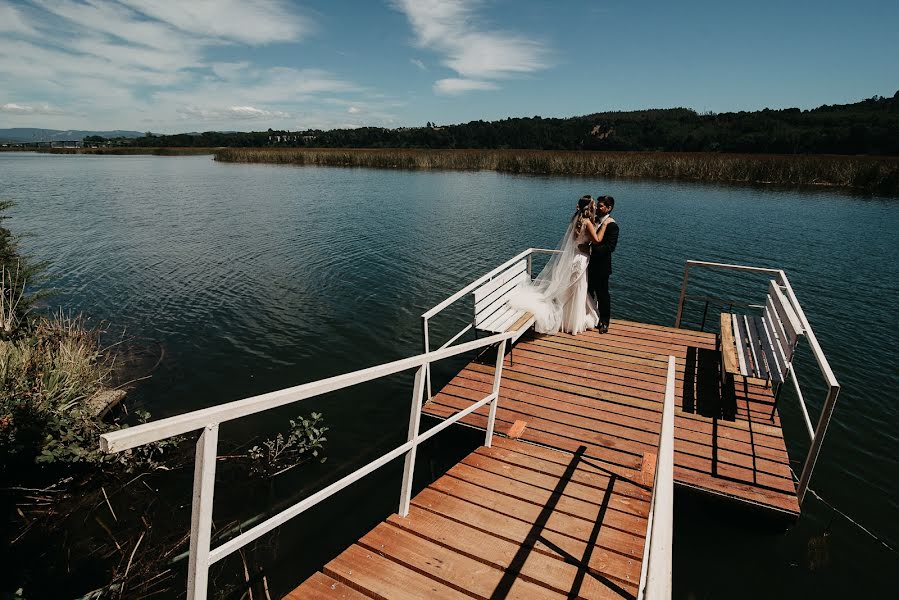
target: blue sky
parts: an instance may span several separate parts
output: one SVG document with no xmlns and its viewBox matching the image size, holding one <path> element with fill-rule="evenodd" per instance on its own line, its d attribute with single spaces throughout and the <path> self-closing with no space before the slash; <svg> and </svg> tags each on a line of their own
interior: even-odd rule
<svg viewBox="0 0 899 600">
<path fill-rule="evenodd" d="M 646 2 L 618 0 L 305 0 L 296 2 L 251 0 L 0 0 L 0 127 L 41 127 L 61 129 L 129 129 L 167 133 L 186 131 L 292 129 L 373 126 L 420 126 L 429 121 L 442 124 L 520 116 L 566 117 L 608 110 L 677 107 L 719 112 L 854 102 L 875 95 L 893 96 L 899 86 L 899 2 L 864 0 L 837 3 L 796 0 L 789 2 Z"/>
</svg>

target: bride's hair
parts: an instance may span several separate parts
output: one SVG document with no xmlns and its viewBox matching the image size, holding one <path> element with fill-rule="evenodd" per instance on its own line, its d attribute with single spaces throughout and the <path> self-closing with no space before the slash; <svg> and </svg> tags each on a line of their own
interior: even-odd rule
<svg viewBox="0 0 899 600">
<path fill-rule="evenodd" d="M 579 199 L 576 210 L 573 216 L 573 220 L 575 220 L 574 233 L 575 237 L 579 236 L 585 220 L 593 220 L 596 213 L 594 201 L 591 195 L 584 195 Z"/>
</svg>

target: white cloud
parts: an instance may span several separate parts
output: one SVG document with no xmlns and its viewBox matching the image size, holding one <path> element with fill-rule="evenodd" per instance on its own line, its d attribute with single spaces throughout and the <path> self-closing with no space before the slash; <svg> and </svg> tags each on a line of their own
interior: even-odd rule
<svg viewBox="0 0 899 600">
<path fill-rule="evenodd" d="M 435 93 L 446 95 L 460 95 L 472 91 L 496 90 L 500 87 L 493 82 L 454 78 L 449 78 L 436 81 L 433 87 Z"/>
<path fill-rule="evenodd" d="M 433 51 L 444 55 L 443 64 L 460 75 L 459 79 L 441 80 L 434 84 L 437 91 L 455 93 L 474 90 L 499 89 L 496 85 L 487 85 L 485 80 L 494 80 L 525 75 L 548 67 L 548 50 L 543 43 L 516 33 L 496 30 L 486 31 L 477 26 L 478 16 L 475 10 L 478 4 L 475 0 L 393 0 L 393 5 L 407 16 L 415 34 L 415 43 L 418 47 Z"/>
<path fill-rule="evenodd" d="M 347 113 L 352 114 L 358 114 L 362 112 L 361 109 L 355 106 L 351 106 L 347 109 Z"/>
<path fill-rule="evenodd" d="M 66 114 L 66 111 L 53 107 L 48 104 L 29 105 L 14 103 L 7 103 L 0 106 L 0 112 L 16 115 L 61 115 Z"/>
<path fill-rule="evenodd" d="M 311 21 L 299 15 L 285 2 L 268 0 L 191 0 L 187 2 L 176 0 L 118 0 L 133 9 L 187 33 L 215 39 L 228 40 L 253 45 L 296 41 L 314 29 Z"/>
<path fill-rule="evenodd" d="M 271 111 L 249 106 L 210 107 L 184 106 L 176 111 L 185 119 L 198 119 L 206 121 L 252 121 L 290 118 L 290 114 L 282 111 Z"/>
<path fill-rule="evenodd" d="M 415 58 L 411 58 L 410 63 L 417 67 L 421 70 L 426 71 L 428 70 L 425 64 L 420 60 Z"/>
<path fill-rule="evenodd" d="M 193 0 L 186 2 L 155 0 L 31 0 L 30 5 L 14 6 L 5 0 L 0 0 L 0 31 L 12 33 L 0 35 L 0 114 L 9 118 L 45 115 L 40 124 L 71 126 L 63 122 L 64 115 L 82 115 L 77 127 L 128 128 L 134 120 L 152 124 L 155 129 L 184 128 L 187 118 L 201 122 L 268 121 L 276 125 L 335 94 L 352 95 L 347 105 L 371 94 L 363 88 L 333 73 L 313 68 L 261 67 L 241 57 L 239 46 L 300 41 L 314 30 L 314 23 L 298 13 L 296 6 L 280 0 Z M 225 48 L 237 59 L 230 62 L 208 60 L 210 53 Z M 328 118 L 322 113 L 315 118 L 331 121 L 348 118 L 345 106 Z M 59 98 L 63 109 L 48 106 L 43 100 Z M 365 115 L 383 114 L 366 110 Z"/>
</svg>

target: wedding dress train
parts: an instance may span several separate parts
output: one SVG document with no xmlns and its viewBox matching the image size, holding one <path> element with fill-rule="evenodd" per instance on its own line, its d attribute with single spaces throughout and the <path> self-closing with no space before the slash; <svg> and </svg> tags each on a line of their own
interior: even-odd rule
<svg viewBox="0 0 899 600">
<path fill-rule="evenodd" d="M 561 331 L 574 335 L 597 326 L 599 319 L 593 299 L 587 294 L 587 266 L 589 262 L 589 253 L 578 249 L 578 245 L 585 244 L 590 241 L 584 228 L 576 238 L 574 234 L 574 221 L 572 221 L 558 247 L 557 251 L 534 281 L 524 281 L 510 294 L 510 303 L 513 307 L 530 311 L 535 317 L 535 330 L 540 333 L 553 333 Z"/>
</svg>

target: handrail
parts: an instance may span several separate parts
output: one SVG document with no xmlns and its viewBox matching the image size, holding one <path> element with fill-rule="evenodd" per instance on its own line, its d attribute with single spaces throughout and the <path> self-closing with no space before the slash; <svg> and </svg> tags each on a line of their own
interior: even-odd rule
<svg viewBox="0 0 899 600">
<path fill-rule="evenodd" d="M 653 490 L 647 526 L 647 538 L 645 543 L 638 600 L 670 599 L 672 582 L 673 518 L 673 509 L 674 417 L 676 366 L 675 356 L 669 356 L 665 396 L 662 415 L 661 428 Z"/>
<path fill-rule="evenodd" d="M 430 352 L 429 320 L 433 317 L 500 273 L 523 258 L 527 258 L 527 275 L 532 278 L 532 259 L 534 253 L 556 254 L 561 251 L 538 248 L 529 248 L 514 257 L 506 261 L 485 274 L 422 314 L 423 349 L 425 353 Z M 455 334 L 440 347 L 441 350 L 449 346 L 473 327 L 473 323 L 468 325 Z M 432 385 L 429 365 L 425 370 L 427 397 L 432 398 Z"/>
<path fill-rule="evenodd" d="M 776 276 L 779 284 L 785 288 L 785 294 L 800 320 L 804 330 L 804 334 L 828 389 L 826 397 L 816 427 L 812 428 L 806 404 L 794 369 L 789 365 L 788 372 L 796 389 L 800 408 L 807 428 L 809 432 L 811 445 L 807 454 L 797 488 L 798 503 L 801 505 L 807 492 L 810 479 L 815 465 L 841 388 L 790 283 L 784 270 L 704 261 L 688 260 L 685 266 L 684 273 L 674 326 L 680 328 L 685 300 L 690 297 L 686 294 L 691 267 L 697 267 L 772 274 Z"/>
<path fill-rule="evenodd" d="M 408 515 L 411 497 L 416 453 L 418 445 L 481 407 L 490 404 L 485 445 L 491 446 L 506 343 L 515 333 L 504 333 L 341 375 L 184 414 L 101 435 L 101 451 L 114 453 L 197 430 L 203 430 L 196 444 L 187 592 L 188 600 L 199 600 L 207 597 L 209 566 L 400 456 L 406 454 L 398 513 L 402 518 Z M 219 424 L 225 422 L 296 402 L 404 371 L 416 367 L 407 442 L 306 498 L 213 549 L 211 545 L 212 516 Z M 424 433 L 419 432 L 423 401 L 425 373 L 430 363 L 497 343 L 497 354 L 492 391 L 483 398 Z"/>
</svg>

